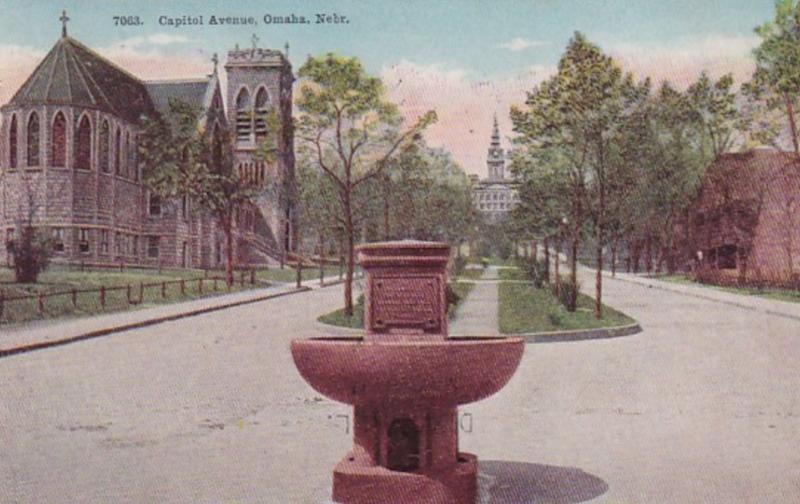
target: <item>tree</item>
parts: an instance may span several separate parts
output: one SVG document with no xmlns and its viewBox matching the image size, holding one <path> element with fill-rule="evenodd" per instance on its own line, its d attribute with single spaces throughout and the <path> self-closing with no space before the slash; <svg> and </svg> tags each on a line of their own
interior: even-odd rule
<svg viewBox="0 0 800 504">
<path fill-rule="evenodd" d="M 437 119 L 433 110 L 426 113 L 407 129 L 400 131 L 401 118 L 396 106 L 386 100 L 384 87 L 380 79 L 367 75 L 358 59 L 329 54 L 322 57 L 309 57 L 299 71 L 301 82 L 296 105 L 300 113 L 298 124 L 299 138 L 310 145 L 315 153 L 318 166 L 330 179 L 337 189 L 341 209 L 335 218 L 343 228 L 346 240 L 347 270 L 344 288 L 345 315 L 353 316 L 352 289 L 356 233 L 366 216 L 365 204 L 356 201 L 355 194 L 359 188 L 382 175 L 389 161 L 417 138 L 425 128 Z"/>
<path fill-rule="evenodd" d="M 232 139 L 229 133 L 218 129 L 211 131 L 198 129 L 201 111 L 179 100 L 170 100 L 168 111 L 163 115 L 145 118 L 140 136 L 139 153 L 143 168 L 143 180 L 150 190 L 166 199 L 187 196 L 213 215 L 225 236 L 226 282 L 233 284 L 235 263 L 234 250 L 234 219 L 239 209 L 252 202 L 257 193 L 254 187 L 243 182 L 234 169 Z"/>
<path fill-rule="evenodd" d="M 789 122 L 791 138 L 795 153 L 800 154 L 800 148 L 794 107 L 800 90 L 800 4 L 795 4 L 794 0 L 776 0 L 775 19 L 755 28 L 755 32 L 761 39 L 761 43 L 754 51 L 756 62 L 756 69 L 748 86 L 750 91 L 758 96 L 766 97 L 768 107 L 775 107 L 781 104 L 784 109 Z"/>
</svg>

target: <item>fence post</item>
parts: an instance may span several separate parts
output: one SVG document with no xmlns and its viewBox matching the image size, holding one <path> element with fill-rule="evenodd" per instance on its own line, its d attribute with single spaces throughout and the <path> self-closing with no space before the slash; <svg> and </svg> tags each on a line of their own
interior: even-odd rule
<svg viewBox="0 0 800 504">
<path fill-rule="evenodd" d="M 143 282 L 140 282 L 139 291 L 139 304 L 142 304 L 143 300 L 143 296 L 144 288 Z"/>
<path fill-rule="evenodd" d="M 161 286 L 161 290 L 162 298 L 166 298 L 166 282 L 164 281 L 162 281 Z"/>
<path fill-rule="evenodd" d="M 77 308 L 77 289 L 73 288 L 71 290 L 71 296 L 72 304 L 74 309 Z"/>
<path fill-rule="evenodd" d="M 245 283 L 245 271 L 243 270 L 241 271 L 240 272 L 240 285 L 243 287 Z"/>
<path fill-rule="evenodd" d="M 0 291 L 0 320 L 2 319 L 4 311 L 4 307 L 5 295 L 4 291 Z"/>
<path fill-rule="evenodd" d="M 344 265 L 344 259 L 345 258 L 341 257 L 339 259 L 339 279 L 340 281 L 343 279 Z"/>
<path fill-rule="evenodd" d="M 202 278 L 198 278 L 198 288 L 199 294 L 203 295 L 203 278 L 201 277 Z"/>
<path fill-rule="evenodd" d="M 99 293 L 101 308 L 105 309 L 106 299 L 105 292 L 105 288 L 102 284 L 100 287 Z"/>
<path fill-rule="evenodd" d="M 251 268 L 250 275 L 250 284 L 253 285 L 255 284 L 255 269 Z"/>
<path fill-rule="evenodd" d="M 302 286 L 302 261 L 298 261 L 297 263 L 296 276 L 296 287 L 299 288 Z"/>
<path fill-rule="evenodd" d="M 129 284 L 127 285 L 126 286 L 126 293 L 127 301 L 128 305 L 132 304 L 131 295 L 131 285 Z"/>
<path fill-rule="evenodd" d="M 182 297 L 184 294 L 185 296 L 185 281 L 184 279 L 180 279 L 180 289 Z"/>
<path fill-rule="evenodd" d="M 39 315 L 42 316 L 44 311 L 44 302 L 43 293 L 38 291 L 37 296 L 37 310 Z"/>
<path fill-rule="evenodd" d="M 217 277 L 214 277 L 213 282 L 213 288 L 215 292 L 219 289 L 218 288 Z"/>
</svg>

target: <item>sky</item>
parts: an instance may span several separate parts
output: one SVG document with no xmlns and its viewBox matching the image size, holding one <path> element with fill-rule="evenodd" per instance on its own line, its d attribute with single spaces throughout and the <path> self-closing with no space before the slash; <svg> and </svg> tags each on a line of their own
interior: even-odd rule
<svg viewBox="0 0 800 504">
<path fill-rule="evenodd" d="M 383 77 L 389 97 L 399 105 L 409 123 L 429 109 L 436 110 L 440 120 L 425 133 L 429 144 L 449 150 L 467 172 L 486 176 L 485 161 L 493 115 L 497 114 L 506 147 L 511 133 L 510 106 L 524 103 L 526 92 L 555 72 L 558 60 L 574 31 L 580 31 L 639 78 L 649 77 L 684 87 L 706 69 L 713 77 L 732 72 L 738 83 L 747 81 L 753 70 L 752 50 L 759 42 L 752 29 L 773 17 L 773 0 L 516 0 L 480 1 L 476 0 L 314 1 L 135 1 L 0 1 L 0 105 L 9 100 L 61 34 L 61 9 L 67 9 L 69 34 L 142 79 L 197 77 L 211 72 L 214 52 L 224 62 L 227 51 L 235 46 L 249 47 L 254 33 L 260 47 L 280 49 L 289 44 L 290 59 L 296 72 L 308 56 L 332 52 L 360 58 L 369 73 Z M 209 25 L 211 17 L 253 17 L 257 25 Z M 308 17 L 310 24 L 267 24 L 264 18 L 291 15 Z M 167 18 L 203 16 L 203 25 L 177 27 L 164 23 Z M 113 16 L 139 16 L 139 26 L 117 26 Z M 345 16 L 346 22 L 316 24 L 316 14 Z"/>
</svg>

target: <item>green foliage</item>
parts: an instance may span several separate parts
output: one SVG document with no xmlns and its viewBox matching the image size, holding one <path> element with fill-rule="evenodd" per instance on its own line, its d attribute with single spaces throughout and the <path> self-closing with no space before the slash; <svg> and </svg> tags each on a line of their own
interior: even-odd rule
<svg viewBox="0 0 800 504">
<path fill-rule="evenodd" d="M 572 308 L 573 287 L 575 289 L 575 293 L 579 293 L 581 286 L 580 282 L 578 282 L 573 286 L 570 278 L 562 275 L 561 278 L 555 279 L 555 282 L 551 283 L 550 289 L 553 296 L 563 307 L 569 311 L 575 311 Z"/>
<path fill-rule="evenodd" d="M 523 273 L 525 278 L 533 282 L 534 286 L 541 289 L 545 284 L 549 282 L 547 271 L 543 260 L 540 260 L 534 257 L 520 259 L 518 262 L 519 266 Z"/>
<path fill-rule="evenodd" d="M 13 255 L 13 266 L 16 283 L 35 283 L 40 273 L 47 268 L 52 251 L 52 242 L 45 230 L 29 226 L 24 226 L 17 235 L 11 246 L 11 251 Z"/>
</svg>

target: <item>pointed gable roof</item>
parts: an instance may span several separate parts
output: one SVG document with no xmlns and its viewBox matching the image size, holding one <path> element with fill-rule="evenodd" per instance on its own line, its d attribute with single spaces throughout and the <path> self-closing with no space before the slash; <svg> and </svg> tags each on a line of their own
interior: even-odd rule
<svg viewBox="0 0 800 504">
<path fill-rule="evenodd" d="M 59 40 L 9 102 L 8 107 L 46 104 L 65 105 L 102 110 L 134 123 L 138 122 L 141 116 L 155 110 L 144 83 L 71 37 L 63 36 Z"/>
</svg>

